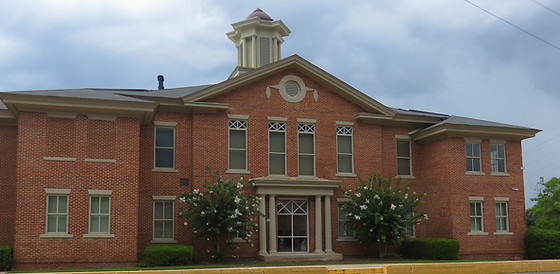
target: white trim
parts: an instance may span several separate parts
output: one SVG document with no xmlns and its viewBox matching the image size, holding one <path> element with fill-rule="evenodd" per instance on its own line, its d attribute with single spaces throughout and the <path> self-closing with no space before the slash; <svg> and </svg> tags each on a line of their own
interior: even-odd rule
<svg viewBox="0 0 560 274">
<path fill-rule="evenodd" d="M 506 177 L 510 176 L 510 174 L 506 172 L 491 172 L 491 174 L 489 175 L 493 176 L 497 176 Z"/>
<path fill-rule="evenodd" d="M 507 202 L 509 201 L 509 197 L 494 197 L 494 200 L 497 202 Z"/>
<path fill-rule="evenodd" d="M 100 190 L 90 189 L 89 191 L 88 189 L 88 194 L 94 196 L 108 196 L 112 195 L 112 190 Z"/>
<path fill-rule="evenodd" d="M 354 122 L 340 121 L 335 121 L 335 124 L 338 126 L 352 126 L 350 127 L 354 126 Z"/>
<path fill-rule="evenodd" d="M 158 201 L 169 201 L 173 200 L 173 202 L 176 198 L 176 196 L 170 195 L 152 195 L 152 199 Z"/>
<path fill-rule="evenodd" d="M 467 234 L 467 235 L 472 236 L 484 236 L 488 235 L 488 232 L 480 231 L 469 231 Z"/>
<path fill-rule="evenodd" d="M 154 168 L 153 167 L 152 172 L 162 172 L 173 173 L 177 173 L 178 171 L 177 169 L 171 168 Z"/>
<path fill-rule="evenodd" d="M 45 190 L 46 194 L 53 195 L 69 195 L 71 191 L 71 189 L 60 189 L 48 188 L 43 189 Z"/>
<path fill-rule="evenodd" d="M 497 231 L 492 234 L 499 236 L 500 235 L 514 235 L 514 233 L 510 231 Z"/>
<path fill-rule="evenodd" d="M 73 236 L 73 234 L 61 233 L 54 233 L 50 232 L 52 233 L 48 233 L 40 234 L 39 237 L 42 238 L 72 238 Z"/>
<path fill-rule="evenodd" d="M 84 159 L 85 162 L 98 163 L 116 163 L 117 160 L 115 159 L 97 159 L 88 158 Z"/>
<path fill-rule="evenodd" d="M 292 75 L 287 75 L 282 78 L 277 86 L 279 90 L 279 92 L 282 98 L 287 102 L 294 103 L 301 102 L 305 97 L 308 89 L 302 79 L 296 76 Z M 294 96 L 290 96 L 286 91 L 286 83 L 290 81 L 294 82 L 298 85 L 299 89 L 298 93 Z"/>
<path fill-rule="evenodd" d="M 467 171 L 466 170 L 465 175 L 468 175 L 481 176 L 485 175 L 485 173 L 480 171 Z"/>
<path fill-rule="evenodd" d="M 413 177 L 413 164 L 412 145 L 412 141 L 410 137 L 408 136 L 404 136 L 404 138 L 401 138 L 401 135 L 396 135 L 395 142 L 395 154 L 396 160 L 397 176 L 398 176 L 402 178 L 405 176 Z M 403 142 L 403 141 L 408 143 L 408 152 L 409 156 L 407 157 L 403 157 L 398 155 L 398 143 L 399 141 Z M 398 174 L 399 170 L 399 159 L 401 159 L 408 160 L 409 164 L 409 174 Z"/>
<path fill-rule="evenodd" d="M 77 159 L 73 157 L 43 157 L 43 160 L 48 161 L 66 161 L 73 162 L 77 161 Z"/>
<path fill-rule="evenodd" d="M 398 139 L 405 140 L 412 140 L 412 138 L 410 136 L 406 135 L 395 135 L 395 137 L 398 141 Z"/>
<path fill-rule="evenodd" d="M 176 196 L 153 195 L 152 198 L 153 199 L 152 204 L 152 238 L 151 243 L 176 243 L 175 237 L 175 223 L 176 219 L 175 212 L 175 200 Z M 155 238 L 155 231 L 156 221 L 164 222 L 171 221 L 172 238 Z M 165 215 L 165 204 L 170 202 L 172 206 L 172 219 L 165 219 L 165 216 L 161 216 L 164 218 L 156 220 L 156 210 L 155 212 L 156 203 L 163 203 L 163 214 Z M 173 198 L 171 199 L 157 199 L 160 198 L 167 198 Z M 165 231 L 162 232 L 165 234 Z"/>
<path fill-rule="evenodd" d="M 484 201 L 484 197 L 476 196 L 469 196 L 469 201 Z"/>
<path fill-rule="evenodd" d="M 338 173 L 338 171 L 335 175 L 335 176 L 340 177 L 357 177 L 357 174 L 353 173 Z"/>
<path fill-rule="evenodd" d="M 298 123 L 307 124 L 316 124 L 317 120 L 315 119 L 300 118 L 296 118 L 296 120 Z"/>
<path fill-rule="evenodd" d="M 248 120 L 249 116 L 250 115 L 238 114 L 227 114 L 229 120 Z"/>
<path fill-rule="evenodd" d="M 115 236 L 114 234 L 102 233 L 90 233 L 86 234 L 83 234 L 82 237 L 87 238 L 114 238 Z"/>
<path fill-rule="evenodd" d="M 283 122 L 287 122 L 288 120 L 288 118 L 286 117 L 279 117 L 271 116 L 267 116 L 267 119 L 270 121 Z"/>
<path fill-rule="evenodd" d="M 229 169 L 225 171 L 227 172 L 225 173 L 230 174 L 250 174 L 250 171 L 245 169 Z"/>
<path fill-rule="evenodd" d="M 160 121 L 153 121 L 153 125 L 155 126 L 162 127 L 176 127 L 178 123 L 176 122 Z"/>
</svg>

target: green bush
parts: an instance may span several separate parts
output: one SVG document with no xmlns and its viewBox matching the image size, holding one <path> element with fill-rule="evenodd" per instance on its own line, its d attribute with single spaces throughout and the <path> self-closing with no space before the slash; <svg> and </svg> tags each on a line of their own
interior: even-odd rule
<svg viewBox="0 0 560 274">
<path fill-rule="evenodd" d="M 560 259 L 560 231 L 553 230 L 537 229 L 539 228 L 530 227 L 527 231 L 525 238 L 525 257 L 528 259 Z"/>
<path fill-rule="evenodd" d="M 196 255 L 193 247 L 189 245 L 167 244 L 149 244 L 144 251 L 144 255 L 142 259 L 137 265 L 143 267 L 160 266 L 179 266 L 190 265 L 196 263 Z"/>
<path fill-rule="evenodd" d="M 440 260 L 457 260 L 459 253 L 459 242 L 455 240 L 442 238 L 411 238 L 404 241 L 401 246 L 401 253 L 404 257 L 417 259 Z"/>
<path fill-rule="evenodd" d="M 13 266 L 13 247 L 11 246 L 0 246 L 0 271 L 5 271 L 10 270 Z"/>
</svg>

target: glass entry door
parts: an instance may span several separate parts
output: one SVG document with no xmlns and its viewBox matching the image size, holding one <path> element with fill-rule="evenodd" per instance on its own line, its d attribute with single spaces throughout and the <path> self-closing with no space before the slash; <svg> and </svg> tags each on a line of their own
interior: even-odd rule
<svg viewBox="0 0 560 274">
<path fill-rule="evenodd" d="M 299 200 L 279 199 L 277 206 L 278 222 L 278 252 L 308 252 L 308 204 L 307 200 Z"/>
</svg>

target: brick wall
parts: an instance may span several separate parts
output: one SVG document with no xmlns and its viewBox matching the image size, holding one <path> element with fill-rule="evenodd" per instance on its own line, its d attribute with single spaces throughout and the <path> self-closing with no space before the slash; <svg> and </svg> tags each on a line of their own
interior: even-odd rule
<svg viewBox="0 0 560 274">
<path fill-rule="evenodd" d="M 75 118 L 48 118 L 45 113 L 24 113 L 18 116 L 18 159 L 16 225 L 14 258 L 18 268 L 39 267 L 48 267 L 66 265 L 132 264 L 136 263 L 138 202 L 139 134 L 139 120 L 130 118 L 119 118 L 114 121 L 115 134 L 106 140 L 102 140 L 99 144 L 114 143 L 116 153 L 113 161 L 87 162 L 86 159 L 92 156 L 89 144 L 95 135 L 87 134 L 97 127 L 107 127 L 107 121 L 89 120 L 85 115 L 79 115 Z M 69 189 L 68 232 L 72 237 L 64 238 L 42 237 L 46 230 L 46 188 L 59 189 Z M 112 190 L 110 232 L 115 237 L 95 238 L 87 237 L 89 220 L 89 190 Z M 49 128 L 60 127 L 59 123 L 73 128 L 74 135 L 57 134 L 64 142 L 55 142 L 48 136 Z M 74 158 L 76 160 L 44 160 L 55 156 Z M 103 152 L 94 157 L 110 156 Z M 53 143 L 62 146 L 52 148 Z M 59 155 L 60 150 L 66 152 Z"/>
<path fill-rule="evenodd" d="M 0 245 L 13 245 L 14 239 L 14 228 L 16 201 L 16 158 L 17 136 L 17 127 L 13 126 L 6 126 L 0 125 L 0 209 L 0 216 L 2 216 L 2 221 L 0 221 Z"/>
</svg>

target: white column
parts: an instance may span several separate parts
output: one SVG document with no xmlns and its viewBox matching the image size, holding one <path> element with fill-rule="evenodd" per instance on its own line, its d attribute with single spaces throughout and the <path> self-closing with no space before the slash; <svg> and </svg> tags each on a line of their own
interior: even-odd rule
<svg viewBox="0 0 560 274">
<path fill-rule="evenodd" d="M 324 252 L 322 249 L 322 222 L 321 201 L 321 197 L 322 196 L 319 195 L 315 196 L 315 253 L 320 253 Z"/>
<path fill-rule="evenodd" d="M 274 195 L 269 195 L 269 252 L 270 254 L 275 253 L 277 252 L 277 248 L 276 229 L 276 196 Z"/>
<path fill-rule="evenodd" d="M 329 253 L 333 253 L 332 246 L 332 238 L 331 221 L 332 223 L 331 216 L 331 196 L 325 196 L 325 202 L 324 200 L 325 208 L 325 252 Z"/>
<path fill-rule="evenodd" d="M 268 254 L 266 250 L 267 243 L 266 234 L 266 218 L 264 214 L 266 213 L 266 196 L 262 194 L 258 196 L 260 197 L 259 205 L 259 211 L 264 215 L 259 215 L 259 255 L 264 255 Z"/>
<path fill-rule="evenodd" d="M 257 68 L 257 51 L 258 53 L 257 41 L 256 36 L 252 36 L 252 53 L 251 51 L 252 57 L 252 68 Z"/>
</svg>

